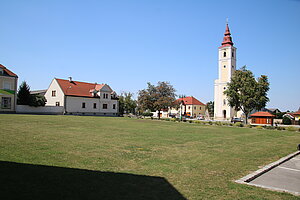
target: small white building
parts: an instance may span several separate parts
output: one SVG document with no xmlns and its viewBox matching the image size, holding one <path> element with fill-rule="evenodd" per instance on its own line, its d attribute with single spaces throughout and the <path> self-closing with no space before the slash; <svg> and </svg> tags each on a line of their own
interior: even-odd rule
<svg viewBox="0 0 300 200">
<path fill-rule="evenodd" d="M 118 116 L 118 99 L 116 93 L 111 89 L 109 85 L 105 84 L 90 83 L 75 81 L 74 82 L 70 76 L 69 80 L 66 80 L 54 78 L 51 83 L 45 94 L 45 97 L 47 101 L 45 106 L 64 106 L 64 114 L 81 115 L 90 115 L 113 116 Z"/>
</svg>

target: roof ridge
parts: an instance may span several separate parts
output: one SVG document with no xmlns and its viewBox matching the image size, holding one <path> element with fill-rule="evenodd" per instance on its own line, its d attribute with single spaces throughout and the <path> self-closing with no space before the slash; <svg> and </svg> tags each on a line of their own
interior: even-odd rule
<svg viewBox="0 0 300 200">
<path fill-rule="evenodd" d="M 76 81 L 72 80 L 72 82 L 82 83 L 87 84 L 100 85 L 105 85 L 105 83 L 100 84 L 98 83 L 93 83 L 80 81 Z M 66 79 L 56 78 L 54 79 L 66 81 L 70 82 L 70 81 Z"/>
</svg>

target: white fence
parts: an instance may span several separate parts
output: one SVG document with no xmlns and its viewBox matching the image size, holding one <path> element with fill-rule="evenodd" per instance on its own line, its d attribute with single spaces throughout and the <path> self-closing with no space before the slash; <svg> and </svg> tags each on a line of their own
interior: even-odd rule
<svg viewBox="0 0 300 200">
<path fill-rule="evenodd" d="M 46 106 L 36 107 L 25 105 L 17 105 L 16 108 L 16 113 L 25 114 L 54 114 L 58 115 L 63 114 L 64 110 L 64 107 L 62 106 Z"/>
</svg>

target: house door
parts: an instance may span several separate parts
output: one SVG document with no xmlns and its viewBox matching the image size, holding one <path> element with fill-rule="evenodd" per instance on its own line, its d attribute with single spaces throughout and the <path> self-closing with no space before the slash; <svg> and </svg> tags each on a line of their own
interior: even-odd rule
<svg viewBox="0 0 300 200">
<path fill-rule="evenodd" d="M 226 110 L 223 110 L 223 118 L 226 119 Z"/>
</svg>

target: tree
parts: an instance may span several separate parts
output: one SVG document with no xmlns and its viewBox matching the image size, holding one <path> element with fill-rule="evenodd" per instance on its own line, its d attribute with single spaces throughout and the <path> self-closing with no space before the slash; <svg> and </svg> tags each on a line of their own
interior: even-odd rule
<svg viewBox="0 0 300 200">
<path fill-rule="evenodd" d="M 26 81 L 23 81 L 19 87 L 17 95 L 17 104 L 20 105 L 29 105 L 30 101 L 30 88 L 28 84 L 27 85 Z"/>
<path fill-rule="evenodd" d="M 121 94 L 119 98 L 119 112 L 120 114 L 129 113 L 135 113 L 135 110 L 137 106 L 136 102 L 137 101 L 133 99 L 133 93 L 128 92 L 125 92 L 121 93 Z"/>
<path fill-rule="evenodd" d="M 206 107 L 208 111 L 209 115 L 209 117 L 212 117 L 214 114 L 214 101 L 209 101 L 208 103 L 207 101 Z"/>
<path fill-rule="evenodd" d="M 38 95 L 30 94 L 30 86 L 25 82 L 27 81 L 23 81 L 19 87 L 17 95 L 17 104 L 20 105 L 26 105 L 38 107 L 39 106 L 45 106 L 46 102 L 46 98 L 44 96 L 40 95 Z"/>
<path fill-rule="evenodd" d="M 158 82 L 157 86 L 155 86 L 148 82 L 148 88 L 139 91 L 138 100 L 139 109 L 142 111 L 150 110 L 151 111 L 158 111 L 158 117 L 160 120 L 160 111 L 164 109 L 169 109 L 167 108 L 172 107 L 177 103 L 175 102 L 176 98 L 175 90 L 172 85 L 171 85 L 167 82 Z"/>
<path fill-rule="evenodd" d="M 47 101 L 45 97 L 41 95 L 30 95 L 30 100 L 29 105 L 32 106 L 37 107 L 41 106 L 45 106 L 45 105 Z"/>
<path fill-rule="evenodd" d="M 227 95 L 227 99 L 230 106 L 234 108 L 237 111 L 242 110 L 246 117 L 246 122 L 247 124 L 248 117 L 250 112 L 255 109 L 260 111 L 264 107 L 269 100 L 267 93 L 269 89 L 269 84 L 267 76 L 262 75 L 256 82 L 254 75 L 251 71 L 246 69 L 246 65 L 239 70 L 235 71 L 231 79 L 231 82 L 227 83 L 227 88 L 224 92 L 225 95 Z"/>
<path fill-rule="evenodd" d="M 285 116 L 286 117 L 283 117 L 282 123 L 285 125 L 291 125 L 292 122 L 291 119 Z"/>
</svg>

